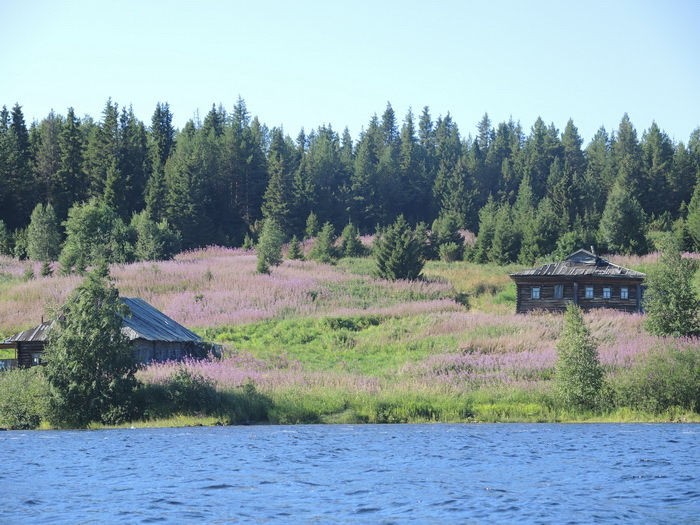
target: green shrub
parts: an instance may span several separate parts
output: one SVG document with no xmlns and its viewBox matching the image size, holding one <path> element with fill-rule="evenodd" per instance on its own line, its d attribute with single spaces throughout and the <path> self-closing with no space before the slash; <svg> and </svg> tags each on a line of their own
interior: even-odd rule
<svg viewBox="0 0 700 525">
<path fill-rule="evenodd" d="M 37 428 L 46 417 L 48 406 L 48 385 L 40 367 L 13 370 L 0 373 L 0 427 L 20 430 Z"/>
<path fill-rule="evenodd" d="M 681 349 L 674 346 L 653 350 L 646 359 L 639 361 L 618 380 L 617 400 L 618 406 L 628 406 L 659 413 L 676 406 L 700 414 L 700 347 Z"/>
<path fill-rule="evenodd" d="M 217 413 L 221 406 L 221 400 L 213 384 L 207 379 L 202 376 L 190 371 L 183 367 L 170 378 L 166 387 L 168 401 L 172 410 L 176 413 L 192 413 L 199 412 L 209 414 Z"/>
<path fill-rule="evenodd" d="M 596 342 L 585 325 L 580 308 L 572 304 L 568 304 L 565 316 L 565 327 L 557 346 L 557 353 L 558 357 L 555 367 L 555 379 L 557 388 L 565 404 L 579 408 L 592 408 L 596 405 L 603 383 L 603 371 L 599 361 Z"/>
<path fill-rule="evenodd" d="M 441 245 L 440 244 L 439 251 L 440 260 L 444 262 L 452 262 L 456 261 L 461 260 L 463 251 L 463 249 L 454 242 L 449 242 Z"/>
</svg>

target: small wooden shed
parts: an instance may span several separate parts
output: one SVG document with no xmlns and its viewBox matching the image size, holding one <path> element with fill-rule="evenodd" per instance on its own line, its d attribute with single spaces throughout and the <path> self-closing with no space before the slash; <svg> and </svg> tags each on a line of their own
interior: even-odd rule
<svg viewBox="0 0 700 525">
<path fill-rule="evenodd" d="M 628 312 L 643 312 L 643 282 L 646 274 L 613 264 L 589 251 L 581 249 L 568 256 L 563 262 L 552 263 L 510 274 L 517 287 L 516 304 L 516 313 L 523 313 L 534 310 L 557 311 L 564 311 L 568 303 L 573 302 L 585 310 L 596 308 L 608 308 Z"/>
<path fill-rule="evenodd" d="M 197 354 L 198 345 L 201 341 L 200 337 L 141 299 L 121 297 L 121 301 L 129 308 L 131 315 L 124 318 L 122 331 L 131 341 L 136 360 L 142 363 L 157 362 L 182 359 L 184 357 Z M 26 368 L 42 364 L 42 356 L 48 337 L 48 332 L 55 321 L 50 321 L 15 335 L 3 342 L 2 348 L 16 348 L 16 366 Z"/>
</svg>

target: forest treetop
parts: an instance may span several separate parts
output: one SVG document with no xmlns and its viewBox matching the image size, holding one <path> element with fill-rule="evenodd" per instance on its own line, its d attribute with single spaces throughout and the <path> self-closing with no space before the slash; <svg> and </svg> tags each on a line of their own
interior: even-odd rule
<svg viewBox="0 0 700 525">
<path fill-rule="evenodd" d="M 71 107 L 65 116 L 52 112 L 41 121 L 26 125 L 20 105 L 0 111 L 0 252 L 21 254 L 34 208 L 51 204 L 59 224 L 66 220 L 72 207 L 90 200 L 111 209 L 126 225 L 137 213 L 180 234 L 183 249 L 213 244 L 239 246 L 247 234 L 257 234 L 260 220 L 272 217 L 288 237 L 302 234 L 310 213 L 340 229 L 350 222 L 365 234 L 392 223 L 402 214 L 412 226 L 449 216 L 460 226 L 479 233 L 474 255 L 479 260 L 531 262 L 569 244 L 595 244 L 601 251 L 642 252 L 652 248 L 655 232 L 674 232 L 691 249 L 700 242 L 700 198 L 697 181 L 700 170 L 700 126 L 694 130 L 686 143 L 673 141 L 654 121 L 640 136 L 625 113 L 617 129 L 610 132 L 601 127 L 586 146 L 571 119 L 562 131 L 538 118 L 527 131 L 515 120 L 493 124 L 487 114 L 477 123 L 475 136 L 462 134 L 450 114 L 433 118 L 427 106 L 417 115 L 410 110 L 400 122 L 389 103 L 380 117 L 374 114 L 356 139 L 326 124 L 292 138 L 279 127 L 270 128 L 251 115 L 240 97 L 230 110 L 214 105 L 201 121 L 189 120 L 182 130 L 176 130 L 168 103 L 158 103 L 148 126 L 127 107 L 108 100 L 99 121 L 87 116 L 79 119 Z"/>
</svg>

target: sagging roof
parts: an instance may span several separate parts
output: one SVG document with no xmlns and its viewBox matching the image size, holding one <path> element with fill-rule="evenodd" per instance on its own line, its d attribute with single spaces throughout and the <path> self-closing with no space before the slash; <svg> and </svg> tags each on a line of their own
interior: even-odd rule
<svg viewBox="0 0 700 525">
<path fill-rule="evenodd" d="M 149 341 L 172 342 L 200 342 L 201 338 L 140 298 L 127 298 L 123 297 L 119 299 L 130 308 L 131 316 L 124 319 L 122 331 L 128 336 L 130 340 L 141 339 Z M 50 321 L 33 328 L 24 331 L 9 338 L 5 342 L 9 343 L 16 342 L 47 342 L 47 330 L 53 325 L 55 321 Z"/>
<path fill-rule="evenodd" d="M 551 276 L 555 277 L 562 276 L 570 277 L 583 276 L 590 276 L 610 278 L 624 277 L 629 278 L 643 279 L 646 274 L 622 267 L 614 264 L 605 259 L 595 255 L 594 253 L 582 249 L 573 253 L 566 257 L 565 261 L 546 264 L 538 267 L 517 272 L 510 275 L 512 278 L 540 276 L 547 277 Z"/>
<path fill-rule="evenodd" d="M 179 342 L 197 342 L 201 340 L 199 336 L 181 325 L 140 298 L 120 298 L 131 310 L 131 317 L 125 318 L 123 331 L 132 339 L 142 339 L 150 341 Z"/>
</svg>

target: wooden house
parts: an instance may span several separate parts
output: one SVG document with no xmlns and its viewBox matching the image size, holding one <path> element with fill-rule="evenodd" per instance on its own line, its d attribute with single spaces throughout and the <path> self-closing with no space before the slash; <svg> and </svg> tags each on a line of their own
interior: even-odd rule
<svg viewBox="0 0 700 525">
<path fill-rule="evenodd" d="M 517 287 L 516 302 L 516 313 L 523 313 L 535 310 L 556 311 L 564 311 L 568 303 L 573 302 L 585 310 L 596 308 L 608 308 L 628 312 L 642 312 L 643 286 L 645 274 L 616 265 L 586 250 L 581 249 L 570 255 L 562 262 L 552 263 L 510 274 Z"/>
<path fill-rule="evenodd" d="M 187 356 L 197 354 L 201 338 L 143 300 L 138 298 L 119 298 L 129 309 L 132 315 L 124 317 L 122 332 L 130 339 L 136 360 L 142 363 L 157 362 L 182 359 Z M 48 333 L 55 321 L 42 323 L 38 326 L 15 335 L 0 344 L 3 349 L 14 348 L 16 352 L 15 364 L 19 367 L 26 368 L 41 364 Z"/>
</svg>

